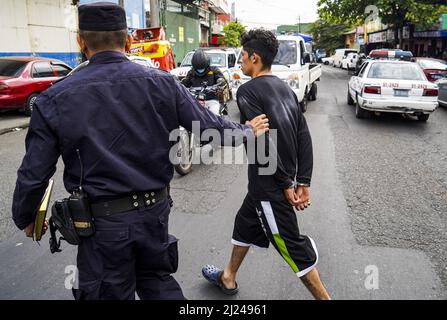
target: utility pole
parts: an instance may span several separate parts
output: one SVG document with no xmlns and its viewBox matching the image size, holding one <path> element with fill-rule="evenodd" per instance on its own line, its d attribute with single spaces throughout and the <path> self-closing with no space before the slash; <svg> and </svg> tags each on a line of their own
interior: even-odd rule
<svg viewBox="0 0 447 320">
<path fill-rule="evenodd" d="M 159 25 L 159 9 L 158 0 L 150 0 L 150 21 L 151 27 L 158 27 Z"/>
<path fill-rule="evenodd" d="M 298 22 L 299 29 L 299 33 L 301 33 L 301 27 L 300 20 L 300 16 L 298 16 L 298 18 L 299 24 Z"/>
</svg>

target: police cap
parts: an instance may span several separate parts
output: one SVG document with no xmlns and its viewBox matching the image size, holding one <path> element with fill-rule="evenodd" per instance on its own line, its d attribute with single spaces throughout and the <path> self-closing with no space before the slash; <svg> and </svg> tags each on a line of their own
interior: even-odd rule
<svg viewBox="0 0 447 320">
<path fill-rule="evenodd" d="M 114 3 L 108 2 L 99 2 L 95 3 L 89 4 L 79 6 L 78 10 L 79 22 L 79 29 L 86 31 L 114 31 L 127 29 L 126 15 L 124 9 L 120 6 Z"/>
</svg>

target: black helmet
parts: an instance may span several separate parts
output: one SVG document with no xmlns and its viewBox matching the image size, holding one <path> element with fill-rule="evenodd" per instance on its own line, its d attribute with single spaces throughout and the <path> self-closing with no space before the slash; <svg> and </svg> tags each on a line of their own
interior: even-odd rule
<svg viewBox="0 0 447 320">
<path fill-rule="evenodd" d="M 198 49 L 200 50 L 195 51 L 195 52 L 192 58 L 192 66 L 196 74 L 201 77 L 205 75 L 210 65 L 210 60 L 206 53 L 202 50 Z"/>
</svg>

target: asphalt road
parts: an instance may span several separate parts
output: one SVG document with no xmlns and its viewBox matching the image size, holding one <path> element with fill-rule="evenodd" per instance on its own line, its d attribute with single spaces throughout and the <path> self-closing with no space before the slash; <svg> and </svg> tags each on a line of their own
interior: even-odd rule
<svg viewBox="0 0 447 320">
<path fill-rule="evenodd" d="M 346 104 L 347 72 L 325 66 L 323 77 L 319 85 L 318 100 L 310 103 L 306 117 L 313 137 L 314 153 L 314 172 L 312 188 L 313 206 L 298 215 L 301 232 L 310 236 L 316 241 L 319 254 L 318 270 L 333 299 L 447 299 L 446 245 L 447 129 L 447 109 L 439 109 L 425 124 L 397 116 L 383 116 L 368 120 L 355 119 L 354 108 Z M 175 176 L 172 187 L 175 206 L 170 217 L 171 232 L 179 238 L 180 263 L 176 277 L 181 284 L 186 296 L 191 299 L 311 299 L 310 295 L 274 249 L 252 249 L 241 268 L 238 280 L 240 291 L 236 297 L 224 296 L 202 278 L 200 270 L 203 264 L 210 263 L 223 267 L 228 259 L 231 248 L 230 242 L 234 217 L 246 193 L 247 177 L 245 164 L 215 165 L 196 165 L 192 173 L 185 177 Z M 11 223 L 10 214 L 11 201 L 17 169 L 23 155 L 26 130 L 0 135 L 1 190 L 0 200 L 0 299 L 71 299 L 71 292 L 64 284 L 70 284 L 76 248 L 65 244 L 62 252 L 54 255 L 49 254 L 47 235 L 39 246 L 23 236 Z M 53 199 L 64 196 L 61 164 L 55 178 L 56 188 Z M 236 108 L 234 104 L 230 107 L 232 119 L 238 119 Z M 217 160 L 223 155 L 221 150 L 214 155 Z"/>
</svg>

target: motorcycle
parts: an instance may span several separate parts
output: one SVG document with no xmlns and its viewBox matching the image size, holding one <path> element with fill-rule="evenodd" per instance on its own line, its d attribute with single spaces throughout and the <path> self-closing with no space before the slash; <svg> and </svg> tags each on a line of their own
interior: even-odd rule
<svg viewBox="0 0 447 320">
<path fill-rule="evenodd" d="M 179 162 L 175 167 L 176 172 L 183 176 L 188 174 L 192 169 L 192 165 L 197 147 L 202 147 L 209 144 L 201 144 L 197 139 L 192 132 L 188 132 L 185 128 L 180 127 L 177 155 Z M 222 103 L 217 99 L 209 99 L 210 96 L 218 97 L 218 92 L 225 88 L 222 81 L 218 81 L 214 86 L 207 86 L 206 82 L 200 87 L 195 87 L 187 88 L 196 101 L 198 101 L 201 106 L 206 108 L 215 114 L 224 117 L 228 115 L 227 103 Z M 207 150 L 207 152 L 213 152 L 213 148 L 211 145 L 211 150 Z M 225 81 L 224 79 L 218 79 Z"/>
</svg>

